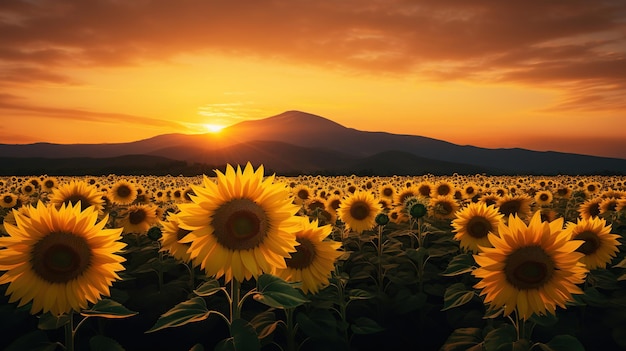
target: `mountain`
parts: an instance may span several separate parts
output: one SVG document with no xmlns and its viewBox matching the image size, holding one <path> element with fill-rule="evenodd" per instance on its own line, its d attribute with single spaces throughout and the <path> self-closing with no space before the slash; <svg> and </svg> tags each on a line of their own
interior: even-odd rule
<svg viewBox="0 0 626 351">
<path fill-rule="evenodd" d="M 223 129 L 221 133 L 200 135 L 168 134 L 128 143 L 90 144 L 61 144 L 39 143 L 23 145 L 0 144 L 0 157 L 65 159 L 81 157 L 100 158 L 113 158 L 128 155 L 145 155 L 194 164 L 218 165 L 251 162 L 255 164 L 264 164 L 266 168 L 281 172 L 323 173 L 328 174 L 336 173 L 349 174 L 356 171 L 379 175 L 431 173 L 435 174 L 472 173 L 509 174 L 626 174 L 626 160 L 549 151 L 541 152 L 518 148 L 506 149 L 492 149 L 460 145 L 422 136 L 361 131 L 343 126 L 326 118 L 312 114 L 298 111 L 288 111 L 278 115 L 262 119 L 242 122 Z"/>
</svg>

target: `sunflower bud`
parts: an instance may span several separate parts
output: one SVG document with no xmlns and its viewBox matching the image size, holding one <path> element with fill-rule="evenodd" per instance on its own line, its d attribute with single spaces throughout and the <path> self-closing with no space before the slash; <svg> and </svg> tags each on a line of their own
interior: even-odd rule
<svg viewBox="0 0 626 351">
<path fill-rule="evenodd" d="M 148 230 L 147 235 L 150 239 L 154 241 L 158 241 L 162 236 L 162 230 L 158 227 L 152 227 Z"/>
<path fill-rule="evenodd" d="M 427 212 L 427 209 L 425 205 L 421 203 L 416 203 L 410 207 L 410 209 L 409 213 L 412 217 L 416 218 L 420 218 L 425 216 Z"/>
<path fill-rule="evenodd" d="M 387 214 L 383 213 L 379 213 L 375 218 L 375 221 L 377 225 L 381 225 L 382 226 L 387 224 L 388 222 L 389 224 L 389 217 Z"/>
</svg>

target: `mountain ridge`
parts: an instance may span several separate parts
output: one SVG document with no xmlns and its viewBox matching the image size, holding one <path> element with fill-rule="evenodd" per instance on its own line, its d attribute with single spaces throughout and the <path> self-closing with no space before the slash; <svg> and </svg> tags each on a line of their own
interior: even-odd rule
<svg viewBox="0 0 626 351">
<path fill-rule="evenodd" d="M 327 170 L 338 170 L 340 165 L 368 168 L 366 164 L 358 163 L 371 156 L 370 162 L 386 163 L 389 169 L 412 171 L 416 172 L 422 169 L 402 164 L 425 162 L 433 170 L 441 171 L 449 168 L 429 161 L 446 162 L 465 171 L 470 170 L 509 174 L 626 174 L 626 159 L 593 156 L 552 151 L 536 151 L 520 148 L 483 148 L 470 145 L 460 145 L 423 136 L 363 131 L 349 128 L 324 117 L 291 109 L 283 113 L 262 119 L 244 121 L 225 128 L 218 134 L 190 134 L 171 133 L 126 143 L 82 144 L 56 144 L 43 142 L 30 144 L 0 144 L 0 157 L 26 158 L 35 157 L 56 159 L 63 158 L 88 157 L 110 158 L 132 154 L 156 156 L 193 163 L 238 163 L 247 159 L 276 165 L 276 169 L 287 171 L 289 167 L 308 172 Z M 389 151 L 386 159 L 372 157 Z M 376 170 L 380 167 L 368 167 Z"/>
</svg>

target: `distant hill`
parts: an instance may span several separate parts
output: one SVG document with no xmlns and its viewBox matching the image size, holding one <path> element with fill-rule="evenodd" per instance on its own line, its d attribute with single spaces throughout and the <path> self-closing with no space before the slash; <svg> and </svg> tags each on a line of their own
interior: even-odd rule
<svg viewBox="0 0 626 351">
<path fill-rule="evenodd" d="M 0 157 L 9 158 L 0 164 L 0 173 L 5 174 L 20 164 L 21 170 L 26 171 L 31 158 L 39 158 L 36 165 L 32 165 L 31 169 L 70 170 L 73 164 L 85 167 L 84 158 L 97 159 L 108 158 L 108 162 L 124 162 L 119 157 L 130 155 L 143 155 L 142 161 L 155 165 L 170 162 L 185 162 L 178 165 L 190 172 L 194 169 L 202 169 L 202 165 L 242 164 L 250 160 L 254 164 L 262 164 L 278 173 L 345 174 L 360 172 L 375 175 L 408 174 L 471 174 L 478 173 L 501 174 L 540 174 L 544 175 L 565 174 L 577 175 L 600 174 L 626 174 L 626 160 L 557 152 L 541 152 L 518 148 L 506 149 L 492 149 L 458 145 L 444 141 L 421 136 L 361 131 L 343 126 L 323 117 L 299 111 L 289 111 L 263 119 L 242 122 L 226 128 L 217 134 L 188 135 L 182 134 L 168 134 L 128 143 L 94 144 L 62 144 L 40 143 L 20 145 L 0 144 Z M 63 169 L 58 163 L 45 161 L 41 159 L 62 159 Z"/>
</svg>

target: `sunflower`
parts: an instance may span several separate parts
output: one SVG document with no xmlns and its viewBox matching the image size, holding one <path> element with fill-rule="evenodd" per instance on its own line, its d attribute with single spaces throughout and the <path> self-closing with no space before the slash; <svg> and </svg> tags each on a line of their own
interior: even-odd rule
<svg viewBox="0 0 626 351">
<path fill-rule="evenodd" d="M 618 241 L 619 235 L 611 234 L 611 224 L 607 225 L 604 219 L 596 217 L 585 219 L 578 219 L 576 223 L 568 222 L 565 229 L 570 235 L 572 240 L 582 240 L 583 244 L 576 250 L 584 255 L 580 260 L 589 269 L 605 268 L 608 263 L 615 257 L 618 250 L 617 246 L 621 244 Z"/>
<path fill-rule="evenodd" d="M 127 210 L 123 212 L 123 217 L 120 224 L 123 226 L 123 233 L 137 233 L 139 234 L 147 232 L 149 228 L 158 222 L 158 218 L 156 212 L 157 206 L 150 204 L 138 204 L 129 206 Z"/>
<path fill-rule="evenodd" d="M 601 202 L 599 203 L 599 207 L 600 215 L 603 216 L 609 216 L 615 213 L 617 208 L 618 202 L 618 198 L 603 198 Z"/>
<path fill-rule="evenodd" d="M 546 206 L 551 204 L 553 200 L 553 195 L 551 191 L 549 190 L 541 190 L 537 192 L 536 192 L 534 196 L 535 203 L 540 206 Z"/>
<path fill-rule="evenodd" d="M 342 196 L 341 195 L 333 194 L 328 197 L 325 202 L 326 204 L 326 210 L 329 212 L 334 212 L 336 213 L 339 208 L 340 205 L 342 200 Z"/>
<path fill-rule="evenodd" d="M 127 205 L 132 203 L 136 199 L 137 195 L 137 190 L 135 184 L 125 180 L 119 180 L 114 183 L 109 191 L 109 197 L 113 203 L 121 205 Z"/>
<path fill-rule="evenodd" d="M 101 192 L 96 188 L 83 181 L 72 180 L 71 182 L 59 186 L 53 189 L 50 198 L 50 203 L 57 208 L 59 208 L 63 205 L 68 205 L 70 204 L 75 205 L 80 203 L 81 210 L 85 210 L 87 207 L 94 206 L 98 213 L 102 215 L 104 208 L 104 201 L 102 198 Z"/>
<path fill-rule="evenodd" d="M 454 194 L 455 187 L 454 186 L 451 182 L 444 180 L 440 180 L 440 181 L 436 183 L 434 187 L 432 188 L 430 196 L 433 197 L 441 196 L 445 196 Z"/>
<path fill-rule="evenodd" d="M 186 263 L 191 261 L 191 256 L 188 250 L 190 246 L 189 243 L 180 243 L 180 240 L 186 236 L 190 231 L 179 227 L 179 220 L 175 213 L 169 213 L 165 221 L 161 221 L 162 228 L 161 247 L 160 252 L 169 252 L 171 256 L 172 256 L 178 260 Z"/>
<path fill-rule="evenodd" d="M 121 229 L 103 229 L 108 218 L 97 223 L 98 214 L 94 206 L 81 211 L 79 204 L 64 204 L 58 209 L 53 206 L 46 206 L 40 201 L 36 207 L 28 206 L 29 217 L 18 211 L 13 211 L 18 225 L 4 224 L 6 230 L 10 236 L 0 238 L 0 247 L 4 247 L 0 252 L 0 270 L 6 271 L 0 278 L 0 284 L 9 283 L 6 293 L 11 295 L 9 302 L 13 303 L 19 300 L 19 307 L 32 301 L 31 314 L 50 312 L 54 315 L 60 315 L 74 310 L 78 311 L 87 307 L 88 302 L 95 303 L 103 296 L 109 296 L 112 282 L 121 278 L 116 273 L 125 269 L 121 263 L 126 259 L 116 254 L 127 245 L 120 240 Z"/>
<path fill-rule="evenodd" d="M 584 219 L 588 219 L 592 217 L 600 216 L 600 204 L 604 199 L 597 197 L 599 198 L 595 198 L 587 200 L 580 205 L 577 210 L 579 213 L 580 218 Z"/>
<path fill-rule="evenodd" d="M 231 165 L 227 165 L 225 174 L 216 170 L 217 178 L 215 183 L 204 175 L 203 180 L 203 187 L 193 186 L 195 194 L 191 196 L 192 203 L 179 204 L 179 227 L 192 231 L 179 242 L 191 244 L 189 251 L 192 260 L 197 261 L 208 275 L 218 278 L 224 275 L 227 282 L 233 278 L 239 281 L 256 277 L 262 273 L 271 273 L 277 268 L 286 268 L 285 261 L 294 250 L 297 242 L 293 233 L 297 230 L 299 223 L 293 219 L 299 209 L 293 202 L 289 189 L 283 183 L 274 182 L 275 176 L 263 178 L 264 169 L 262 165 L 255 171 L 249 162 L 242 172 L 240 165 L 236 171 Z"/>
<path fill-rule="evenodd" d="M 454 214 L 456 218 L 452 221 L 453 231 L 455 234 L 454 239 L 460 241 L 460 246 L 468 251 L 479 252 L 479 247 L 491 247 L 487 234 L 491 232 L 496 235 L 498 234 L 498 227 L 502 220 L 503 215 L 492 205 L 488 206 L 483 203 L 471 203 Z"/>
<path fill-rule="evenodd" d="M 329 278 L 334 270 L 335 266 L 335 261 L 341 254 L 340 248 L 341 243 L 329 240 L 325 240 L 332 231 L 332 225 L 318 226 L 318 221 L 309 222 L 308 218 L 301 218 L 302 226 L 295 234 L 298 244 L 295 248 L 296 252 L 292 253 L 290 257 L 286 259 L 286 268 L 277 270 L 276 275 L 288 281 L 295 282 L 302 282 L 301 288 L 304 293 L 317 293 L 319 289 L 329 284 Z"/>
<path fill-rule="evenodd" d="M 50 192 L 55 188 L 58 186 L 58 182 L 57 178 L 53 177 L 46 177 L 41 183 L 41 187 L 42 191 L 49 192 Z"/>
<path fill-rule="evenodd" d="M 452 195 L 439 195 L 431 198 L 429 202 L 430 215 L 435 218 L 442 219 L 451 219 L 455 217 L 455 212 L 459 210 L 459 205 Z"/>
<path fill-rule="evenodd" d="M 291 190 L 293 195 L 294 195 L 294 202 L 299 205 L 303 204 L 306 201 L 310 198 L 313 197 L 313 192 L 311 188 L 303 184 L 299 184 Z"/>
<path fill-rule="evenodd" d="M 498 200 L 496 204 L 499 210 L 507 219 L 509 215 L 513 214 L 523 219 L 527 218 L 530 214 L 530 205 L 533 199 L 527 195 L 523 194 L 517 195 L 513 195 L 509 194 L 502 197 Z"/>
<path fill-rule="evenodd" d="M 412 187 L 404 188 L 405 189 L 398 190 L 394 196 L 394 204 L 399 206 L 404 204 L 408 198 L 420 196 L 419 189 L 414 186 L 410 186 Z M 423 196 L 421 197 L 425 197 L 427 196 Z"/>
<path fill-rule="evenodd" d="M 430 197 L 432 190 L 433 192 L 434 185 L 432 182 L 425 180 L 419 183 L 415 186 L 416 190 L 416 194 L 414 195 L 418 195 L 424 197 Z"/>
<path fill-rule="evenodd" d="M 480 187 L 474 183 L 472 182 L 471 182 L 464 185 L 461 191 L 463 199 L 470 199 L 474 198 L 480 194 Z"/>
<path fill-rule="evenodd" d="M 23 184 L 20 189 L 20 193 L 27 196 L 33 195 L 36 191 L 37 189 L 35 185 L 34 186 L 31 182 L 27 182 Z"/>
<path fill-rule="evenodd" d="M 482 252 L 474 256 L 476 263 L 480 266 L 471 273 L 480 280 L 474 287 L 482 290 L 480 294 L 493 310 L 504 306 L 505 317 L 515 310 L 519 317 L 526 321 L 534 314 L 541 315 L 554 314 L 557 306 L 564 308 L 566 303 L 573 300 L 572 294 L 583 294 L 582 290 L 576 285 L 584 282 L 587 270 L 579 260 L 584 255 L 576 251 L 583 241 L 571 240 L 567 231 L 562 230 L 564 220 L 560 218 L 552 222 L 542 222 L 540 212 L 535 212 L 528 226 L 518 216 L 510 215 L 507 224 L 500 223 L 498 230 L 499 236 L 492 233 L 487 235 L 494 248 L 481 247 Z"/>
<path fill-rule="evenodd" d="M 11 208 L 17 205 L 18 196 L 14 194 L 9 192 L 6 192 L 0 195 L 0 207 L 5 208 Z"/>
<path fill-rule="evenodd" d="M 361 233 L 365 230 L 369 230 L 375 226 L 375 217 L 381 210 L 380 205 L 373 195 L 369 192 L 363 191 L 357 191 L 353 194 L 350 194 L 342 200 L 338 210 L 338 217 L 345 223 L 347 227 L 356 232 Z"/>
<path fill-rule="evenodd" d="M 380 198 L 382 198 L 392 200 L 396 192 L 396 191 L 395 187 L 391 184 L 387 183 L 385 184 L 381 184 L 378 189 L 378 193 Z"/>
</svg>

